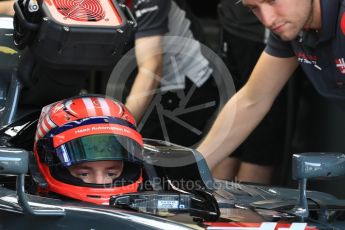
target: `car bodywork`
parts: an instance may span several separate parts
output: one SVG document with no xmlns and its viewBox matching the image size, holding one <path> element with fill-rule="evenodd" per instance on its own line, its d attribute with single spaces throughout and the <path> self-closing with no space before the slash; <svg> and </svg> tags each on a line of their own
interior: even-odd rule
<svg viewBox="0 0 345 230">
<path fill-rule="evenodd" d="M 323 154 L 319 153 L 300 155 L 293 161 L 295 169 L 294 178 L 301 179 L 300 190 L 293 189 L 232 182 L 213 179 L 205 161 L 199 153 L 192 149 L 157 140 L 145 139 L 145 150 L 143 154 L 148 183 L 151 189 L 145 189 L 134 194 L 126 194 L 115 196 L 109 206 L 101 206 L 75 201 L 42 197 L 25 193 L 24 184 L 29 153 L 33 136 L 37 122 L 38 111 L 27 115 L 0 130 L 1 147 L 0 152 L 0 164 L 3 174 L 0 178 L 3 185 L 0 189 L 0 226 L 4 229 L 25 229 L 29 226 L 33 229 L 70 229 L 74 228 L 83 229 L 201 229 L 268 229 L 305 229 L 345 229 L 345 223 L 342 219 L 344 213 L 345 201 L 339 199 L 326 193 L 303 190 L 303 184 L 308 178 L 338 176 L 344 174 L 344 154 Z M 308 214 L 303 216 L 298 208 L 303 208 L 303 197 L 305 193 Z M 17 163 L 13 167 L 10 159 L 22 159 L 21 163 Z M 182 207 L 182 195 L 185 199 Z M 24 154 L 23 160 L 19 154 Z"/>
</svg>

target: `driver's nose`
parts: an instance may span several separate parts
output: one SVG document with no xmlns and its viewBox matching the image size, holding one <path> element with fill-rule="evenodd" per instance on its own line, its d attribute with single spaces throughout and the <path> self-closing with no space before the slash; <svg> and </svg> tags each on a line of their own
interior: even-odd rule
<svg viewBox="0 0 345 230">
<path fill-rule="evenodd" d="M 94 177 L 94 182 L 92 183 L 101 184 L 107 184 L 112 183 L 112 178 L 107 175 L 107 173 L 99 172 L 97 172 Z"/>
</svg>

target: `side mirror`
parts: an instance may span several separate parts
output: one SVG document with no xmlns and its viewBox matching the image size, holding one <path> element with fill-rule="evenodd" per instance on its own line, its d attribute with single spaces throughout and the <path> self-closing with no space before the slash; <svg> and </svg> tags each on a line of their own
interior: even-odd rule
<svg viewBox="0 0 345 230">
<path fill-rule="evenodd" d="M 0 148 L 0 174 L 11 175 L 17 175 L 16 188 L 17 189 L 18 203 L 26 214 L 44 216 L 64 216 L 65 214 L 64 210 L 60 209 L 56 209 L 42 210 L 34 209 L 30 206 L 25 193 L 25 175 L 28 171 L 29 157 L 29 153 L 25 150 L 21 149 L 9 148 Z"/>
<path fill-rule="evenodd" d="M 341 176 L 345 174 L 345 154 L 339 153 L 326 153 L 320 152 L 318 153 L 313 152 L 309 153 L 294 154 L 292 160 L 292 175 L 293 179 L 298 180 L 299 184 L 299 200 L 297 204 L 292 211 L 295 215 L 299 216 L 302 220 L 309 217 L 309 213 L 306 192 L 307 183 L 307 179 L 323 179 Z"/>
<path fill-rule="evenodd" d="M 11 148 L 0 148 L 0 174 L 15 175 L 23 175 L 27 173 L 28 171 L 28 165 L 29 161 L 28 156 L 28 152 L 24 150 Z"/>
<path fill-rule="evenodd" d="M 292 161 L 292 173 L 293 179 L 299 180 L 300 179 L 325 179 L 345 175 L 345 154 L 339 153 L 323 153 L 310 153 L 294 154 Z"/>
</svg>

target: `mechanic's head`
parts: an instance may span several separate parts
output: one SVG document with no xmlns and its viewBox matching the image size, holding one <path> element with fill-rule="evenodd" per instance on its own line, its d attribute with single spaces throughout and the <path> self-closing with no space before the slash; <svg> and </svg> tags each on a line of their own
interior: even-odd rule
<svg viewBox="0 0 345 230">
<path fill-rule="evenodd" d="M 79 96 L 51 104 L 43 108 L 39 119 L 34 146 L 34 153 L 39 171 L 47 183 L 47 188 L 39 187 L 40 191 L 51 192 L 72 198 L 99 204 L 107 204 L 111 195 L 136 192 L 142 181 L 141 163 L 140 158 L 143 144 L 141 135 L 136 130 L 135 121 L 123 104 L 108 97 L 94 96 Z"/>
<path fill-rule="evenodd" d="M 274 33 L 281 37 L 282 40 L 289 41 L 295 39 L 302 30 L 316 29 L 320 29 L 321 25 L 320 20 L 320 4 L 319 0 L 287 0 L 273 1 L 251 0 L 241 0 L 243 4 L 249 8 L 256 15 L 263 25 L 269 29 Z"/>
</svg>

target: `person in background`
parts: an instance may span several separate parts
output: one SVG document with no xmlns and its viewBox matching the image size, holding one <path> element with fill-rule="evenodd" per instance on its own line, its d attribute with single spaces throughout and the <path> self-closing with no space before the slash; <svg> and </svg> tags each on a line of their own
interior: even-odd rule
<svg viewBox="0 0 345 230">
<path fill-rule="evenodd" d="M 265 117 L 262 122 L 253 132 L 229 157 L 224 159 L 213 171 L 214 178 L 222 179 L 270 184 L 274 167 L 283 152 L 284 144 L 286 104 L 286 93 L 282 92 L 278 97 L 271 109 Z M 241 4 L 236 4 L 237 0 L 222 0 L 218 6 L 218 11 L 219 21 L 221 25 L 221 47 L 223 55 L 226 59 L 228 66 L 233 78 L 236 90 L 240 90 L 247 81 L 256 63 L 265 47 L 269 32 L 260 22 L 253 13 Z"/>
<path fill-rule="evenodd" d="M 276 1 L 242 0 L 242 4 L 247 7 L 256 15 L 263 25 L 271 31 L 266 47 L 255 66 L 247 83 L 227 102 L 204 141 L 199 145 L 198 149 L 206 159 L 208 165 L 212 169 L 238 147 L 259 124 L 272 106 L 279 93 L 298 66 L 301 66 L 306 75 L 320 94 L 343 105 L 345 96 L 345 69 L 344 65 L 345 47 L 345 0 L 330 1 L 326 0 L 282 0 Z"/>
<path fill-rule="evenodd" d="M 188 8 L 185 1 L 181 0 L 153 0 L 147 1 L 133 0 L 131 8 L 138 25 L 135 35 L 135 51 L 138 68 L 138 70 L 126 101 L 126 105 L 138 122 L 142 120 L 155 95 L 162 94 L 161 104 L 164 104 L 164 109 L 171 111 L 179 107 L 182 100 L 187 97 L 188 90 L 195 88 L 194 93 L 190 97 L 187 105 L 192 106 L 201 105 L 211 101 L 216 101 L 219 97 L 216 85 L 212 75 L 212 69 L 208 61 L 201 51 L 202 33 L 196 20 Z M 144 128 L 140 131 L 144 137 L 166 140 L 186 146 L 190 146 L 201 139 L 202 135 L 194 135 L 190 132 L 184 132 L 188 125 L 192 126 L 200 131 L 204 131 L 208 120 L 217 109 L 217 103 L 209 108 L 203 108 L 203 112 L 197 111 L 190 115 L 182 117 L 175 117 L 174 119 L 180 121 L 180 125 L 169 119 L 164 118 L 162 114 L 157 110 L 157 114 L 151 113 L 146 122 Z M 184 38 L 185 44 L 178 46 L 174 45 L 174 38 Z M 183 129 L 182 124 L 188 124 Z M 200 118 L 195 119 L 196 113 Z M 164 121 L 164 127 L 161 126 Z"/>
</svg>

